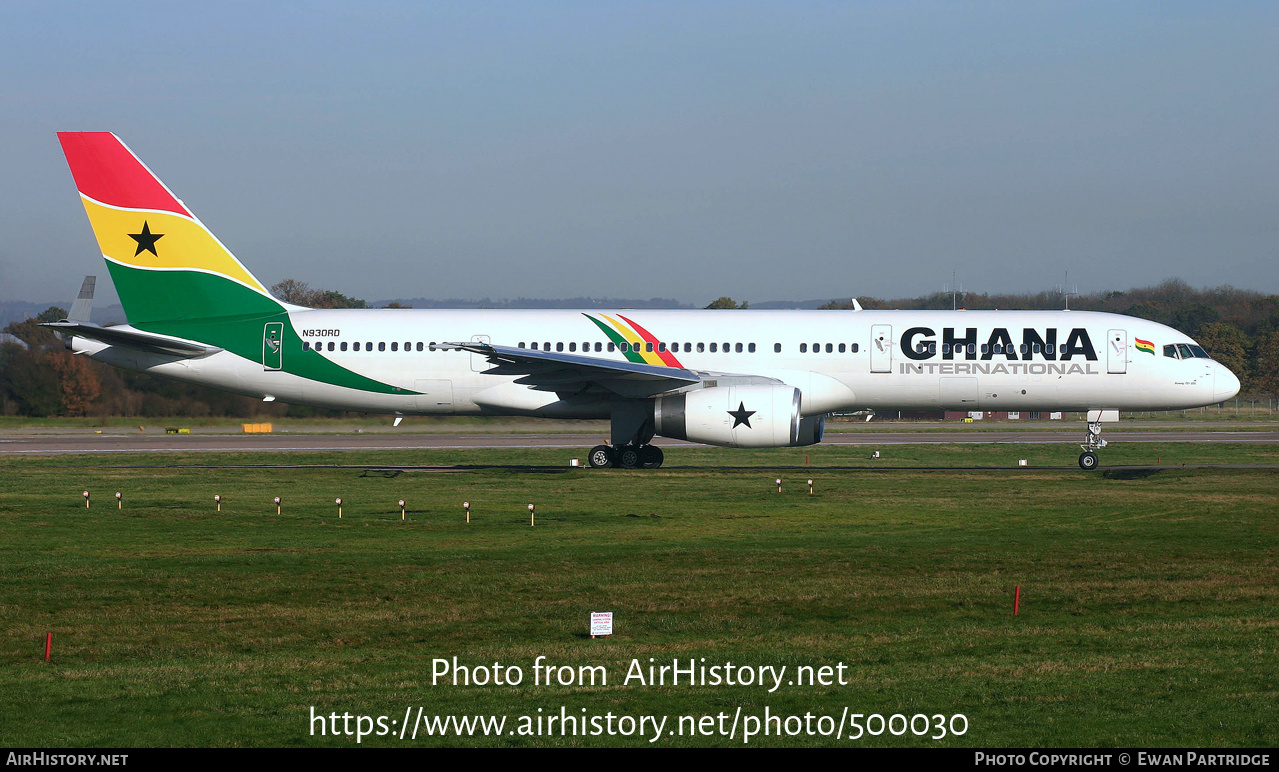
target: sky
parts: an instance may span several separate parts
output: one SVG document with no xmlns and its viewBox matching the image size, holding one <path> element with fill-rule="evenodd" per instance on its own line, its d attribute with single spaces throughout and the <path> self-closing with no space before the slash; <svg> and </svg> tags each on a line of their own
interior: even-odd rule
<svg viewBox="0 0 1279 772">
<path fill-rule="evenodd" d="M 71 300 L 84 274 L 107 274 L 54 133 L 61 130 L 109 130 L 119 135 L 265 285 L 290 277 L 360 298 L 664 297 L 701 305 L 723 295 L 754 301 L 914 296 L 944 290 L 955 276 L 964 290 L 979 292 L 1035 292 L 1069 284 L 1085 293 L 1150 285 L 1175 276 L 1199 287 L 1231 285 L 1279 293 L 1279 4 L 1183 2 L 739 2 L 97 3 L 11 0 L 0 6 L 0 300 Z"/>
</svg>

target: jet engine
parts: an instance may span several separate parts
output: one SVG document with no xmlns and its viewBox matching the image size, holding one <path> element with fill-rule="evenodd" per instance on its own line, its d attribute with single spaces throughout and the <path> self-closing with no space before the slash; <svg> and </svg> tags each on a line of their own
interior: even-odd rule
<svg viewBox="0 0 1279 772">
<path fill-rule="evenodd" d="M 727 447 L 780 447 L 812 444 L 820 440 L 824 423 L 822 415 L 803 419 L 800 414 L 801 395 L 798 389 L 784 385 L 729 385 L 708 388 L 656 398 L 654 408 L 655 434 L 665 437 Z"/>
</svg>

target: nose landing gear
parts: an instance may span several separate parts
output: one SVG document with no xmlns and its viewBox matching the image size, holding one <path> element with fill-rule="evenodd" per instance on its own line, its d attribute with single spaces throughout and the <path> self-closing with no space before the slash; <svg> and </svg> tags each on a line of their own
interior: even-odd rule
<svg viewBox="0 0 1279 772">
<path fill-rule="evenodd" d="M 1102 426 L 1100 421 L 1089 421 L 1086 443 L 1080 446 L 1084 452 L 1079 456 L 1078 463 L 1081 469 L 1088 471 L 1096 469 L 1099 464 L 1099 460 L 1095 451 L 1104 447 L 1108 444 L 1101 436 Z"/>
</svg>

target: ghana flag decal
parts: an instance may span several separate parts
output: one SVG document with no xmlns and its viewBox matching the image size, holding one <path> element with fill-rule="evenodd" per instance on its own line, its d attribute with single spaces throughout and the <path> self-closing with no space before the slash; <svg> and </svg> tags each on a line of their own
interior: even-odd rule
<svg viewBox="0 0 1279 772">
<path fill-rule="evenodd" d="M 141 330 L 199 341 L 251 360 L 263 359 L 264 327 L 280 326 L 284 355 L 282 370 L 318 382 L 378 393 L 409 394 L 417 393 L 371 379 L 341 366 L 312 350 L 304 350 L 285 308 L 119 138 L 108 132 L 59 132 L 58 137 L 129 323 Z"/>
<path fill-rule="evenodd" d="M 622 350 L 627 360 L 634 363 L 673 367 L 684 367 L 671 351 L 661 350 L 665 347 L 654 335 L 633 320 L 619 314 L 620 322 L 606 314 L 600 314 L 604 321 L 587 314 L 583 314 L 601 329 L 610 340 Z"/>
<path fill-rule="evenodd" d="M 1153 342 L 1147 341 L 1139 338 L 1135 338 L 1136 349 L 1151 354 L 1155 354 L 1155 348 Z"/>
</svg>

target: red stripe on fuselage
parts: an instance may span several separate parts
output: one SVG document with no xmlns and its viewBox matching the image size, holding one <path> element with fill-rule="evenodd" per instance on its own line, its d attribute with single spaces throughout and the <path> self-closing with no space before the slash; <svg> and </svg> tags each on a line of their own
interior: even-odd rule
<svg viewBox="0 0 1279 772">
<path fill-rule="evenodd" d="M 103 204 L 124 208 L 161 210 L 191 217 L 190 213 L 116 136 L 108 132 L 59 132 L 58 136 L 79 192 Z"/>
<path fill-rule="evenodd" d="M 667 366 L 676 367 L 683 367 L 677 359 L 670 351 L 661 351 L 658 339 L 640 325 L 632 320 L 619 314 L 619 317 L 631 325 L 634 330 L 646 341 L 654 344 L 654 350 L 657 354 Z"/>
</svg>

